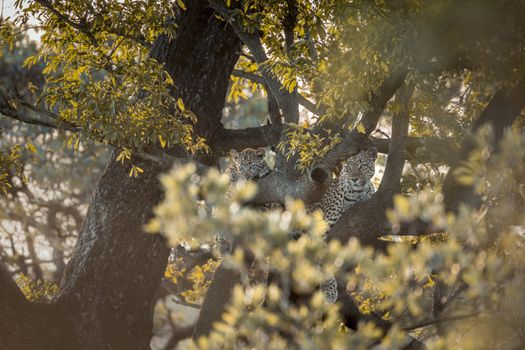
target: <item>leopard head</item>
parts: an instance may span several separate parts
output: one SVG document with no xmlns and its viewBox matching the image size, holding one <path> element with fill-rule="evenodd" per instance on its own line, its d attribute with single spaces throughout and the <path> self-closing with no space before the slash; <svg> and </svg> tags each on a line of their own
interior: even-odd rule
<svg viewBox="0 0 525 350">
<path fill-rule="evenodd" d="M 375 161 L 377 157 L 377 150 L 375 147 L 371 147 L 366 150 L 363 150 L 347 159 L 343 164 L 340 177 L 342 177 L 346 184 L 350 185 L 353 189 L 358 190 L 366 186 L 367 184 L 375 174 Z"/>
<path fill-rule="evenodd" d="M 262 177 L 268 174 L 272 170 L 266 161 L 266 149 L 262 148 L 255 149 L 248 148 L 240 152 L 233 150 L 230 151 L 230 163 L 232 167 L 232 178 L 235 180 L 251 180 Z"/>
</svg>

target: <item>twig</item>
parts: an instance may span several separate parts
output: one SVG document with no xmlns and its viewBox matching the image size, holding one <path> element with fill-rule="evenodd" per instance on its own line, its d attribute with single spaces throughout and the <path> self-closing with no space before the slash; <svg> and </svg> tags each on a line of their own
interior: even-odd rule
<svg viewBox="0 0 525 350">
<path fill-rule="evenodd" d="M 475 313 L 464 315 L 459 315 L 428 320 L 409 326 L 405 327 L 403 327 L 403 330 L 407 331 L 414 330 L 416 329 L 425 327 L 439 323 L 450 322 L 462 320 L 470 318 L 479 316 L 482 312 L 475 312 Z"/>
</svg>

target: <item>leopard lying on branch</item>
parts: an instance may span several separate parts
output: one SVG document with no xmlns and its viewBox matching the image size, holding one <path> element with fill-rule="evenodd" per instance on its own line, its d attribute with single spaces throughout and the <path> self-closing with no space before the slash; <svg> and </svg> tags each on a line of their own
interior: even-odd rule
<svg viewBox="0 0 525 350">
<path fill-rule="evenodd" d="M 329 188 L 320 201 L 307 206 L 307 211 L 321 210 L 323 217 L 331 229 L 346 210 L 356 203 L 367 200 L 373 195 L 375 189 L 371 182 L 375 172 L 375 162 L 377 155 L 377 150 L 374 146 L 350 157 L 344 162 L 339 176 L 331 180 Z M 239 152 L 234 150 L 230 152 L 229 162 L 226 172 L 230 177 L 232 184 L 240 181 L 255 180 L 269 174 L 272 170 L 267 161 L 267 153 L 264 148 L 254 149 L 249 148 Z M 321 287 L 326 301 L 332 303 L 336 301 L 338 296 L 336 279 L 332 275 Z M 218 251 L 222 255 L 231 253 L 231 243 L 221 234 L 217 234 L 215 238 Z"/>
</svg>

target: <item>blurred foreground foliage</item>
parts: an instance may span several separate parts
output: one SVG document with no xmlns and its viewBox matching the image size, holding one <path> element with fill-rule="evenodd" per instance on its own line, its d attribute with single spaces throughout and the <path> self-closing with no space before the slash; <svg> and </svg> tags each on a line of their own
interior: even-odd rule
<svg viewBox="0 0 525 350">
<path fill-rule="evenodd" d="M 262 211 L 242 205 L 254 194 L 254 183 L 240 183 L 234 187 L 231 203 L 224 199 L 229 186 L 228 177 L 212 169 L 202 176 L 196 174 L 194 164 L 178 165 L 162 179 L 166 192 L 166 199 L 155 209 L 156 217 L 149 223 L 148 230 L 162 233 L 171 244 L 190 239 L 196 244 L 210 242 L 217 231 L 235 239 L 238 248 L 226 259 L 229 267 L 240 271 L 242 283 L 235 288 L 233 297 L 226 313 L 210 335 L 189 345 L 189 349 L 252 348 L 335 349 L 394 349 L 406 346 L 412 337 L 425 342 L 429 349 L 510 349 L 522 344 L 522 329 L 519 325 L 525 322 L 524 296 L 521 292 L 525 286 L 524 232 L 525 222 L 523 215 L 525 167 L 525 135 L 509 130 L 496 150 L 489 147 L 490 129 L 484 128 L 475 136 L 476 147 L 461 168 L 462 180 L 474 186 L 484 202 L 480 210 L 463 206 L 457 215 L 445 212 L 442 194 L 429 188 L 407 197 L 398 196 L 389 217 L 394 227 L 402 222 L 420 219 L 447 233 L 439 239 L 420 240 L 416 245 L 403 242 L 391 243 L 385 252 L 375 251 L 353 239 L 346 244 L 332 240 L 327 246 L 322 237 L 326 227 L 319 214 L 307 215 L 302 202 L 288 201 L 285 210 Z M 346 284 L 346 290 L 357 302 L 362 314 L 373 313 L 391 324 L 385 333 L 370 322 L 360 323 L 357 331 L 344 328 L 338 312 L 339 305 L 326 304 L 316 288 L 331 273 Z M 251 284 L 244 256 L 249 251 L 258 258 L 270 257 L 270 283 Z M 290 232 L 301 230 L 308 233 L 297 240 L 290 239 Z M 307 298 L 298 299 L 293 296 L 300 295 Z"/>
</svg>

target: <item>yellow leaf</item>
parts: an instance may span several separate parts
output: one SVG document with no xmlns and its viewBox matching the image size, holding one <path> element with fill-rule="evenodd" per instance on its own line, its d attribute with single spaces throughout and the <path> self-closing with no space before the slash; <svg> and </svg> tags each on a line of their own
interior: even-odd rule
<svg viewBox="0 0 525 350">
<path fill-rule="evenodd" d="M 297 83 L 295 82 L 297 81 L 291 81 L 288 88 L 289 93 L 292 93 L 293 92 L 295 88 Z"/>
<path fill-rule="evenodd" d="M 162 148 L 165 148 L 166 146 L 166 142 L 163 138 L 162 135 L 158 135 L 159 141 L 161 145 Z"/>
<path fill-rule="evenodd" d="M 405 197 L 401 195 L 396 195 L 394 198 L 394 202 L 395 208 L 399 210 L 400 214 L 405 217 L 409 216 L 410 211 L 410 207 L 409 200 Z"/>
<path fill-rule="evenodd" d="M 32 143 L 27 143 L 26 146 L 29 151 L 34 154 L 38 152 L 37 151 L 35 147 Z"/>
<path fill-rule="evenodd" d="M 363 122 L 359 122 L 356 126 L 357 131 L 360 133 L 365 134 L 365 128 L 363 124 L 361 123 Z"/>
<path fill-rule="evenodd" d="M 177 0 L 178 5 L 184 10 L 186 10 L 186 7 L 182 0 Z"/>
<path fill-rule="evenodd" d="M 25 67 L 29 68 L 37 63 L 38 59 L 38 56 L 34 55 L 36 56 L 30 56 L 24 60 L 23 65 L 23 67 Z"/>
<path fill-rule="evenodd" d="M 181 98 L 180 97 L 177 101 L 177 104 L 180 110 L 183 112 L 185 111 L 185 107 L 183 102 Z"/>
</svg>

